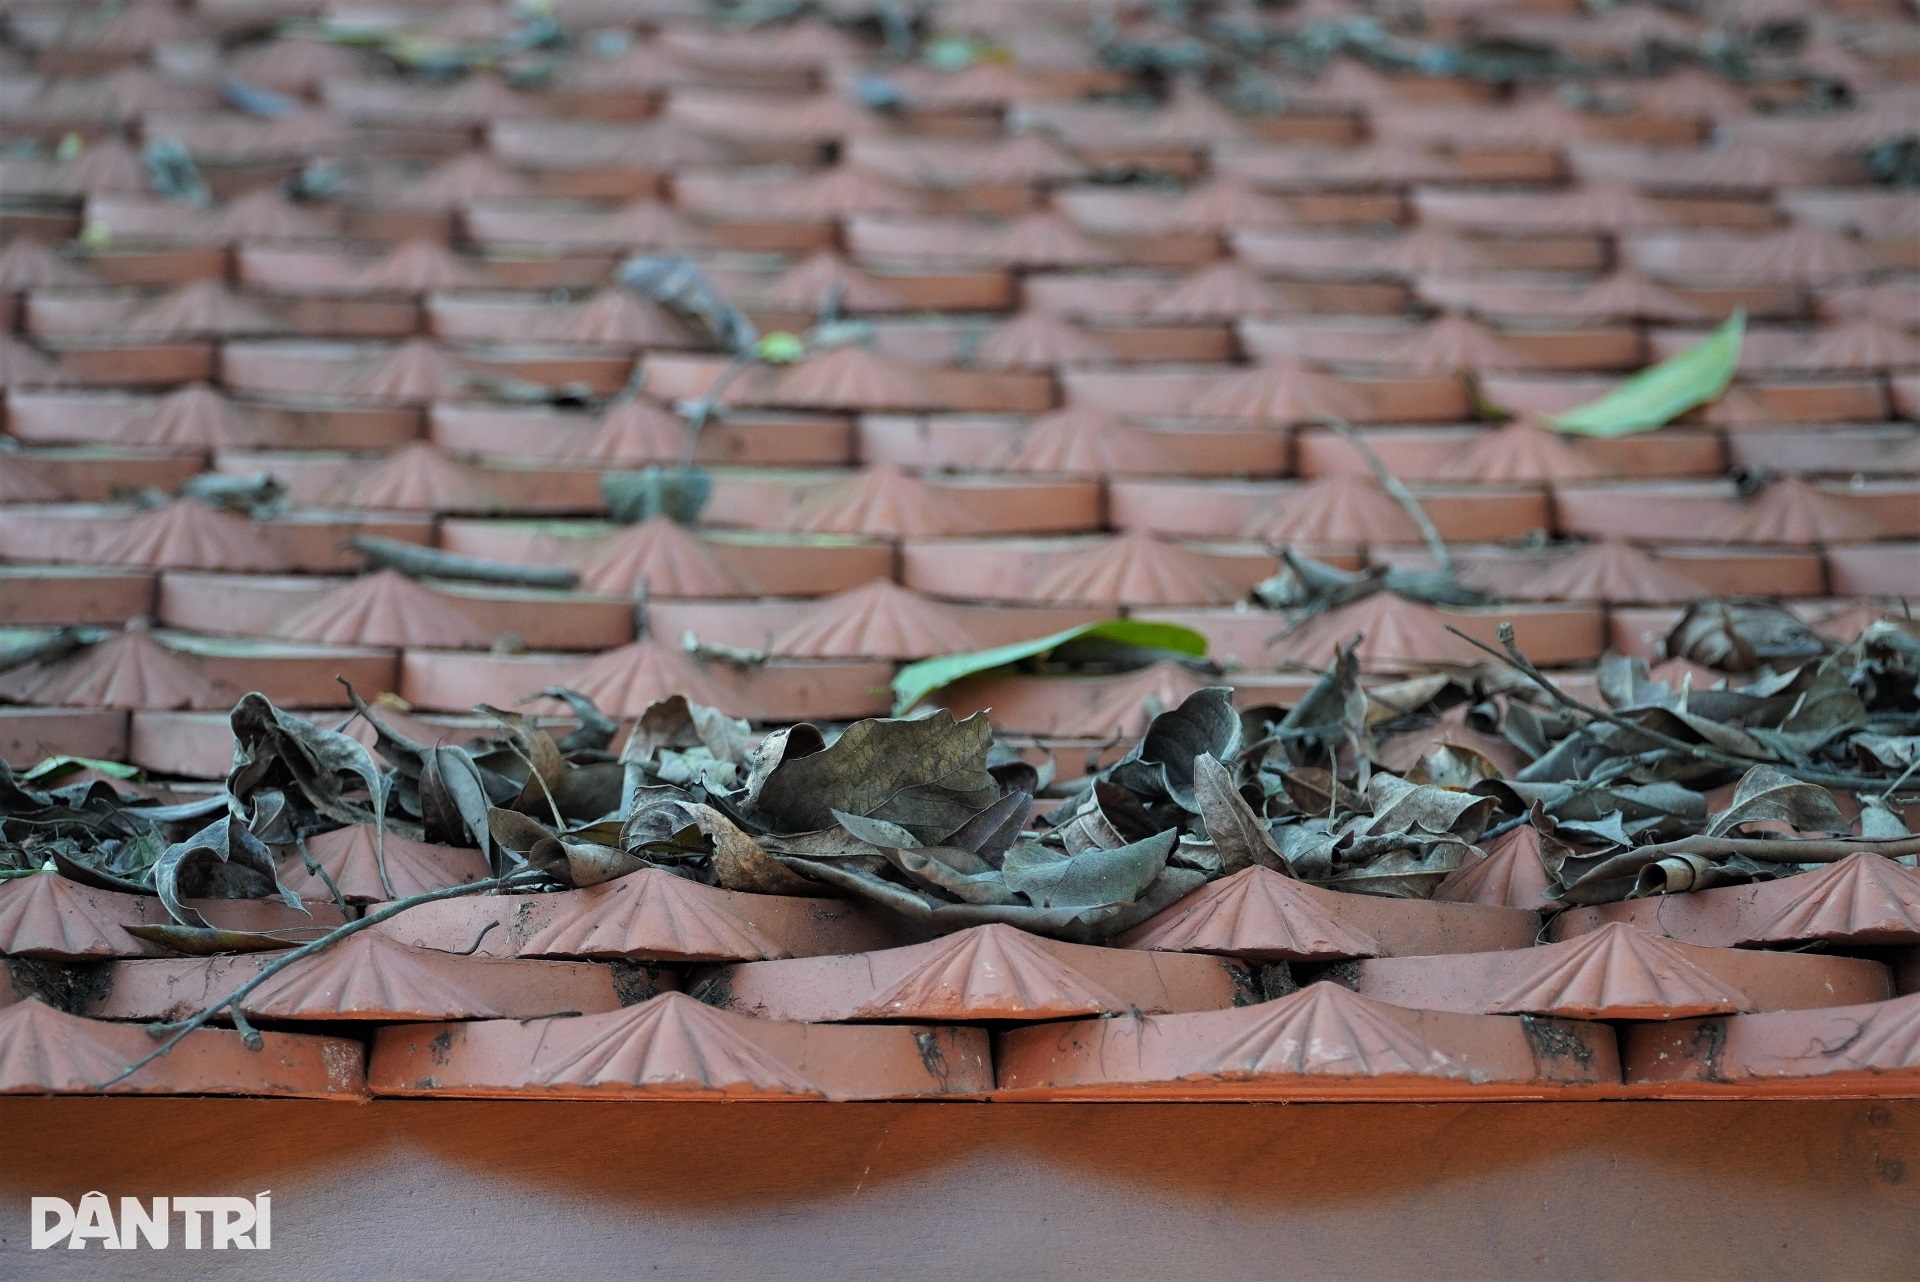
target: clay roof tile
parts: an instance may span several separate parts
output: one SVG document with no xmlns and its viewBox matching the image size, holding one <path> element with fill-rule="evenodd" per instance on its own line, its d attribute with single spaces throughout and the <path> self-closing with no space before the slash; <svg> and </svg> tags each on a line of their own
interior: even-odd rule
<svg viewBox="0 0 1920 1282">
<path fill-rule="evenodd" d="M 893 288 L 871 274 L 852 265 L 837 253 L 825 250 L 784 271 L 769 284 L 764 300 L 768 306 L 812 313 L 823 312 L 829 300 L 837 300 L 838 306 L 856 312 L 894 309 L 900 305 L 900 297 Z"/>
<path fill-rule="evenodd" d="M 989 239 L 990 252 L 994 258 L 1017 267 L 1038 268 L 1091 267 L 1115 263 L 1121 258 L 1115 251 L 1093 240 L 1056 213 L 1033 213 L 1017 219 L 998 229 Z"/>
<path fill-rule="evenodd" d="M 1185 666 L 1170 660 L 1162 660 L 1104 685 L 1099 698 L 1083 713 L 1053 728 L 1055 733 L 1065 736 L 1122 741 L 1140 737 L 1157 713 L 1177 706 L 1209 682 Z"/>
<path fill-rule="evenodd" d="M 1746 995 L 1695 963 L 1681 946 L 1617 921 L 1571 940 L 1524 950 L 1533 972 L 1492 998 L 1490 1013 L 1554 1016 L 1578 1019 L 1673 1019 L 1750 1010 L 1754 1005 Z"/>
<path fill-rule="evenodd" d="M 1552 885 L 1540 857 L 1538 830 L 1526 823 L 1487 843 L 1482 856 L 1472 856 L 1435 888 L 1432 897 L 1435 902 L 1470 903 L 1514 908 L 1537 912 L 1555 911 L 1560 904 L 1546 895 Z"/>
<path fill-rule="evenodd" d="M 1185 278 L 1151 305 L 1145 314 L 1156 319 L 1191 321 L 1215 321 L 1278 315 L 1285 307 L 1273 287 L 1238 262 L 1228 261 L 1203 268 Z"/>
<path fill-rule="evenodd" d="M 1202 887 L 1114 941 L 1121 947 L 1166 951 L 1217 953 L 1257 961 L 1324 961 L 1382 956 L 1386 949 L 1365 931 L 1340 921 L 1337 901 L 1273 869 L 1253 866 Z"/>
<path fill-rule="evenodd" d="M 873 538 L 947 537 L 981 531 L 981 521 L 939 487 L 908 475 L 892 464 L 878 464 L 817 495 L 800 509 L 790 527 L 798 532 L 858 534 Z"/>
<path fill-rule="evenodd" d="M 939 1019 L 1062 1018 L 1124 1010 L 1128 1004 L 1074 969 L 1025 932 L 1007 925 L 989 924 L 960 931 L 936 941 L 927 960 L 863 1003 L 854 1017 L 864 1019 Z"/>
<path fill-rule="evenodd" d="M 454 254 L 440 241 L 427 238 L 415 238 L 395 247 L 376 262 L 355 273 L 349 282 L 354 289 L 420 294 L 433 291 L 478 288 L 488 283 L 483 274 Z"/>
<path fill-rule="evenodd" d="M 1864 317 L 1835 326 L 1819 333 L 1812 345 L 1782 363 L 1792 367 L 1830 371 L 1874 372 L 1920 366 L 1920 341 L 1895 324 L 1872 317 Z"/>
<path fill-rule="evenodd" d="M 803 1073 L 747 1037 L 733 1017 L 685 995 L 669 992 L 592 1023 L 584 1040 L 564 1039 L 536 1056 L 529 1079 L 543 1086 L 602 1087 L 612 1085 L 644 1087 L 703 1095 L 805 1097 L 822 1093 Z"/>
<path fill-rule="evenodd" d="M 25 343 L 0 335 L 0 385 L 8 388 L 55 386 L 72 383 L 74 378 L 41 352 Z"/>
<path fill-rule="evenodd" d="M 1228 231 L 1287 223 L 1291 218 L 1276 201 L 1246 181 L 1229 176 L 1216 178 L 1185 193 L 1174 205 L 1169 220 L 1170 227 L 1186 230 Z"/>
<path fill-rule="evenodd" d="M 1046 601 L 1147 606 L 1228 604 L 1243 597 L 1246 593 L 1217 574 L 1200 554 L 1157 539 L 1145 531 L 1133 530 L 1061 559 L 1042 575 L 1033 590 Z"/>
<path fill-rule="evenodd" d="M 273 632 L 280 638 L 338 645 L 458 649 L 486 647 L 492 639 L 452 602 L 392 569 L 367 574 L 332 590 L 281 622 Z"/>
<path fill-rule="evenodd" d="M 1444 375 L 1496 370 L 1521 370 L 1535 367 L 1538 363 L 1520 353 L 1484 322 L 1460 313 L 1448 313 L 1429 322 L 1417 333 L 1383 349 L 1376 358 L 1382 363 L 1405 367 L 1420 373 Z"/>
<path fill-rule="evenodd" d="M 715 706 L 728 706 L 735 698 L 718 677 L 704 669 L 684 651 L 656 640 L 645 639 L 604 652 L 583 665 L 568 682 L 570 688 L 589 698 L 609 717 L 637 717 L 654 703 L 680 693 L 692 701 Z"/>
<path fill-rule="evenodd" d="M 1361 639 L 1355 653 L 1364 671 L 1397 673 L 1430 665 L 1479 663 L 1484 657 L 1479 650 L 1447 629 L 1447 623 L 1437 610 L 1388 592 L 1379 592 L 1362 600 L 1314 617 L 1296 630 L 1278 640 L 1272 649 L 1274 656 L 1322 670 L 1333 663 L 1340 648 L 1357 637 Z"/>
<path fill-rule="evenodd" d="M 126 323 L 127 332 L 150 336 L 202 336 L 221 337 L 282 332 L 287 326 L 219 281 L 208 279 L 181 286 L 135 312 Z"/>
<path fill-rule="evenodd" d="M 581 569 L 581 587 L 588 591 L 626 595 L 634 592 L 640 576 L 645 576 L 649 598 L 727 598 L 753 595 L 759 588 L 719 560 L 695 535 L 667 517 L 656 517 L 626 528 L 606 543 Z"/>
<path fill-rule="evenodd" d="M 219 391 L 204 382 L 194 382 L 158 398 L 147 411 L 128 422 L 115 438 L 122 444 L 210 450 L 254 448 L 262 443 L 263 429 Z"/>
<path fill-rule="evenodd" d="M 1373 482 L 1352 472 L 1337 471 L 1317 479 L 1294 492 L 1279 497 L 1254 512 L 1243 525 L 1239 535 L 1273 545 L 1368 546 L 1419 543 L 1420 530 L 1400 504 Z"/>
<path fill-rule="evenodd" d="M 1186 410 L 1192 417 L 1287 424 L 1307 423 L 1330 417 L 1347 419 L 1366 418 L 1367 405 L 1356 391 L 1334 378 L 1311 369 L 1297 359 L 1287 358 L 1243 373 L 1223 377 L 1195 397 Z"/>
<path fill-rule="evenodd" d="M 0 687 L 21 702 L 33 705 L 158 710 L 223 708 L 230 702 L 202 675 L 145 630 L 126 630 L 50 664 L 31 664 L 0 679 Z"/>
<path fill-rule="evenodd" d="M 1450 461 L 1439 473 L 1441 479 L 1479 484 L 1535 484 L 1587 480 L 1601 475 L 1600 469 L 1575 450 L 1565 436 L 1524 418 L 1480 437 L 1467 451 Z"/>
<path fill-rule="evenodd" d="M 521 957 L 665 959 L 688 962 L 747 961 L 787 957 L 791 954 L 735 907 L 735 897 L 655 869 L 645 869 L 575 894 L 572 909 L 527 941 L 520 950 Z"/>
<path fill-rule="evenodd" d="M 871 412 L 937 409 L 939 400 L 915 371 L 858 346 L 843 345 L 806 357 L 783 372 L 764 397 L 769 404 L 802 408 L 852 410 Z"/>
<path fill-rule="evenodd" d="M 609 406 L 600 416 L 592 432 L 551 455 L 558 460 L 626 465 L 668 462 L 679 458 L 686 447 L 687 424 L 657 403 L 638 397 Z"/>
<path fill-rule="evenodd" d="M 367 368 L 354 372 L 343 380 L 341 391 L 345 396 L 401 404 L 424 404 L 453 395 L 462 389 L 461 366 L 456 359 L 426 339 L 411 339 L 400 344 Z"/>
<path fill-rule="evenodd" d="M 1258 1008 L 1258 1018 L 1196 1066 L 1196 1071 L 1226 1079 L 1274 1074 L 1341 1077 L 1464 1076 L 1469 1072 L 1387 1013 L 1398 1009 L 1366 998 L 1332 982 L 1319 982 Z"/>
<path fill-rule="evenodd" d="M 350 903 L 375 903 L 483 880 L 492 874 L 479 850 L 436 845 L 391 833 L 377 834 L 371 825 L 353 825 L 308 838 L 304 852 L 321 871 L 312 872 L 298 855 L 282 862 L 281 882 L 302 899 L 332 900 L 335 890 Z"/>
<path fill-rule="evenodd" d="M 1178 474 L 1179 467 L 1151 432 L 1127 424 L 1106 410 L 1090 407 L 1073 407 L 1037 419 L 1002 458 L 997 459 L 993 466 L 1008 472 L 1104 476 L 1149 476 Z"/>
<path fill-rule="evenodd" d="M 55 1010 L 36 995 L 0 1010 L 0 1093 L 92 1090 L 122 1073 L 129 1066 L 124 1049 L 95 1034 L 96 1023 Z"/>
<path fill-rule="evenodd" d="M 119 526 L 100 546 L 94 556 L 103 564 L 179 570 L 271 572 L 285 568 L 283 561 L 261 543 L 259 530 L 244 516 L 216 510 L 193 499 L 178 499 Z"/>
<path fill-rule="evenodd" d="M 689 345 L 691 336 L 686 326 L 655 302 L 623 288 L 609 287 L 596 292 L 570 317 L 557 336 L 562 342 L 625 347 L 675 347 Z"/>
<path fill-rule="evenodd" d="M 1860 943 L 1907 943 L 1920 938 L 1920 873 L 1879 855 L 1864 851 L 1787 881 L 1795 893 L 1786 906 L 1770 917 L 1742 928 L 1741 945 L 1785 945 L 1830 940 Z"/>
<path fill-rule="evenodd" d="M 39 288 L 92 284 L 92 275 L 76 263 L 70 262 L 46 244 L 30 237 L 15 237 L 0 252 L 0 293 L 20 293 Z"/>
<path fill-rule="evenodd" d="M 1883 533 L 1877 522 L 1800 478 L 1789 476 L 1776 479 L 1738 509 L 1708 524 L 1699 536 L 1707 542 L 1739 544 L 1810 546 L 1869 541 Z"/>
<path fill-rule="evenodd" d="M 136 899 L 90 889 L 56 872 L 44 870 L 0 883 L 0 956 L 66 961 L 79 961 L 140 955 L 144 950 L 142 943 L 123 928 L 142 920 L 133 910 Z"/>
<path fill-rule="evenodd" d="M 410 947 L 388 936 L 369 931 L 356 934 L 271 976 L 242 1000 L 241 1009 L 250 1015 L 265 1018 L 392 1020 L 431 1018 L 497 1019 L 502 1014 L 483 994 L 479 985 L 468 986 L 451 979 L 440 962 L 448 954 Z"/>
<path fill-rule="evenodd" d="M 982 369 L 1044 371 L 1065 365 L 1107 363 L 1114 359 L 1114 351 L 1105 343 L 1054 312 L 1035 309 L 1021 312 L 991 329 L 973 351 L 973 364 Z"/>
<path fill-rule="evenodd" d="M 249 192 L 231 201 L 214 216 L 208 229 L 209 237 L 218 243 L 287 240 L 327 237 L 334 229 L 320 214 L 292 203 L 275 188 L 269 187 Z"/>
<path fill-rule="evenodd" d="M 87 145 L 78 155 L 59 164 L 49 184 L 53 189 L 74 195 L 95 196 L 136 196 L 146 193 L 148 177 L 145 165 L 136 151 L 118 138 L 110 138 Z"/>
<path fill-rule="evenodd" d="M 1679 604 L 1712 595 L 1706 588 L 1622 541 L 1610 539 L 1582 548 L 1557 560 L 1510 590 L 1515 599 L 1534 601 L 1593 601 L 1611 604 Z"/>
<path fill-rule="evenodd" d="M 1560 309 L 1563 314 L 1574 319 L 1611 320 L 1687 321 L 1711 319 L 1706 309 L 1689 302 L 1630 268 L 1620 268 L 1608 276 L 1582 289 Z"/>
<path fill-rule="evenodd" d="M 466 512 L 500 510 L 508 504 L 477 469 L 448 457 L 440 448 L 425 442 L 416 442 L 397 449 L 369 471 L 343 480 L 325 496 L 327 501 L 347 507 L 434 512 Z"/>
<path fill-rule="evenodd" d="M 954 611 L 914 591 L 882 578 L 821 600 L 769 642 L 770 654 L 795 658 L 878 658 L 909 661 L 981 648 Z"/>
</svg>

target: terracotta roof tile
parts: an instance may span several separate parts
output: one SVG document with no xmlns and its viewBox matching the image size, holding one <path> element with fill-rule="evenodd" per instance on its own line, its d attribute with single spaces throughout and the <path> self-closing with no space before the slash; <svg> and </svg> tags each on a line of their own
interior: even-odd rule
<svg viewBox="0 0 1920 1282">
<path fill-rule="evenodd" d="M 354 289 L 416 293 L 441 290 L 478 288 L 487 282 L 482 274 L 456 256 L 440 241 L 419 237 L 397 246 L 378 260 L 352 275 L 350 285 Z"/>
<path fill-rule="evenodd" d="M 1278 293 L 1268 284 L 1237 263 L 1224 262 L 1197 271 L 1156 299 L 1146 312 L 1149 316 L 1161 319 L 1188 321 L 1231 320 L 1246 316 L 1258 317 L 1276 315 L 1284 310 Z"/>
<path fill-rule="evenodd" d="M 657 640 L 643 640 L 603 652 L 580 667 L 569 681 L 570 688 L 593 700 L 608 716 L 637 717 L 651 705 L 678 693 L 698 702 L 723 706 L 733 703 L 733 696 L 719 680 L 705 671 L 684 652 Z"/>
<path fill-rule="evenodd" d="M 1061 365 L 1109 363 L 1115 356 L 1111 347 L 1057 314 L 1045 310 L 1027 310 L 994 327 L 975 348 L 972 363 L 984 369 L 1049 371 Z"/>
<path fill-rule="evenodd" d="M 1284 544 L 1372 546 L 1382 544 L 1407 544 L 1420 542 L 1420 530 L 1402 506 L 1375 483 L 1349 472 L 1335 471 L 1254 511 L 1241 528 L 1240 535 L 1274 545 Z"/>
<path fill-rule="evenodd" d="M 433 512 L 483 511 L 506 507 L 505 501 L 478 470 L 453 460 L 437 447 L 426 443 L 413 443 L 396 450 L 371 470 L 343 481 L 328 494 L 329 501 L 352 507 Z"/>
<path fill-rule="evenodd" d="M 731 911 L 731 901 L 663 871 L 648 869 L 578 893 L 582 901 L 578 910 L 527 941 L 521 956 L 604 958 L 655 957 L 715 961 L 747 960 L 785 955 L 782 947 L 748 920 Z"/>
<path fill-rule="evenodd" d="M 1013 472 L 1108 476 L 1113 475 L 1155 476 L 1176 473 L 1180 468 L 1150 432 L 1127 424 L 1108 411 L 1092 407 L 1067 409 L 1036 419 L 1005 455 L 995 461 L 997 468 Z"/>
<path fill-rule="evenodd" d="M 768 652 L 792 658 L 879 658 L 911 660 L 981 648 L 955 612 L 889 580 L 880 579 L 863 586 L 829 597 L 810 607 L 796 622 L 773 637 Z"/>
<path fill-rule="evenodd" d="M 1511 589 L 1514 596 L 1523 600 L 1601 601 L 1611 604 L 1678 604 L 1710 596 L 1709 590 L 1675 570 L 1622 541 L 1609 539 L 1572 552 Z"/>
<path fill-rule="evenodd" d="M 390 833 L 376 834 L 370 825 L 354 825 L 307 839 L 303 856 L 298 854 L 282 863 L 281 878 L 288 889 L 305 899 L 327 900 L 337 893 L 349 903 L 369 903 L 392 900 L 481 880 L 491 875 L 486 860 L 478 850 L 434 845 Z M 316 871 L 307 869 L 309 858 Z"/>
<path fill-rule="evenodd" d="M 1343 606 L 1313 618 L 1275 643 L 1275 655 L 1316 668 L 1330 667 L 1340 647 L 1359 639 L 1355 653 L 1365 668 L 1374 671 L 1403 671 L 1433 664 L 1474 664 L 1483 658 L 1479 650 L 1447 630 L 1447 624 L 1438 611 L 1388 592 L 1381 592 L 1353 604 Z"/>
<path fill-rule="evenodd" d="M 134 445 L 220 449 L 246 448 L 262 441 L 262 431 L 249 415 L 208 384 L 197 381 L 156 399 L 149 412 L 136 417 L 115 435 L 122 443 Z"/>
<path fill-rule="evenodd" d="M 1062 559 L 1038 580 L 1034 590 L 1039 597 L 1052 602 L 1119 603 L 1129 605 L 1197 605 L 1230 603 L 1246 594 L 1214 572 L 1200 555 L 1137 530 Z"/>
<path fill-rule="evenodd" d="M 624 595 L 633 593 L 644 576 L 647 596 L 670 598 L 723 598 L 751 595 L 757 587 L 718 559 L 692 533 L 666 517 L 656 517 L 621 530 L 581 567 L 581 585 L 584 590 Z"/>
<path fill-rule="evenodd" d="M 939 400 L 915 372 L 858 346 L 846 345 L 803 358 L 780 375 L 766 395 L 767 404 L 804 408 L 870 411 L 937 409 Z"/>
<path fill-rule="evenodd" d="M 456 395 L 461 385 L 459 362 L 425 339 L 412 339 L 401 344 L 369 367 L 353 374 L 345 381 L 340 390 L 346 396 L 400 404 L 422 404 Z"/>
<path fill-rule="evenodd" d="M 1540 838 L 1538 830 L 1528 823 L 1486 843 L 1484 857 L 1468 860 L 1435 889 L 1433 896 L 1436 901 L 1495 905 L 1550 913 L 1558 904 L 1547 897 L 1552 885 L 1540 857 Z"/>
<path fill-rule="evenodd" d="M 271 333 L 284 330 L 285 325 L 268 315 L 264 310 L 215 281 L 205 280 L 181 286 L 134 313 L 125 324 L 130 332 L 152 336 L 230 336 Z"/>
<path fill-rule="evenodd" d="M 1384 947 L 1362 929 L 1342 923 L 1329 907 L 1327 892 L 1315 891 L 1271 869 L 1255 865 L 1201 888 L 1115 941 L 1122 947 L 1217 953 L 1259 961 L 1312 961 L 1379 956 Z"/>
<path fill-rule="evenodd" d="M 876 277 L 850 264 L 835 252 L 822 252 L 781 273 L 768 287 L 764 299 L 768 305 L 814 313 L 822 311 L 830 298 L 840 306 L 853 311 L 892 310 L 900 304 L 899 295 Z"/>
<path fill-rule="evenodd" d="M 1491 484 L 1523 484 L 1588 480 L 1600 476 L 1600 469 L 1577 452 L 1564 436 L 1524 418 L 1482 437 L 1439 470 L 1441 479 Z"/>
<path fill-rule="evenodd" d="M 1499 1013 L 1557 1015 L 1574 1018 L 1684 1018 L 1690 1015 L 1725 1013 L 1753 1008 L 1750 998 L 1696 965 L 1680 947 L 1627 925 L 1611 924 L 1573 941 L 1528 950 L 1530 962 L 1537 962 L 1536 972 L 1495 997 L 1492 1004 Z"/>
<path fill-rule="evenodd" d="M 1713 542 L 1766 545 L 1820 545 L 1871 540 L 1881 533 L 1877 523 L 1797 477 L 1782 477 L 1772 482 L 1739 509 L 1702 528 L 1700 538 Z"/>
<path fill-rule="evenodd" d="M 1428 323 L 1417 333 L 1380 351 L 1379 361 L 1416 372 L 1443 375 L 1491 370 L 1517 370 L 1535 367 L 1538 363 L 1523 355 L 1486 324 L 1463 314 L 1451 312 Z"/>
<path fill-rule="evenodd" d="M 122 525 L 103 541 L 95 554 L 103 564 L 169 569 L 275 572 L 286 568 L 280 558 L 262 544 L 258 528 L 243 516 L 216 510 L 192 499 L 178 499 Z"/>
<path fill-rule="evenodd" d="M 11 293 L 25 292 L 36 288 L 83 285 L 91 283 L 91 274 L 61 256 L 40 240 L 20 236 L 11 241 L 0 252 L 0 291 Z"/>
<path fill-rule="evenodd" d="M 474 621 L 445 598 L 393 569 L 378 571 L 337 587 L 283 620 L 273 634 L 288 639 L 342 645 L 445 648 L 485 647 L 491 640 Z"/>
<path fill-rule="evenodd" d="M 795 517 L 791 528 L 801 532 L 855 534 L 876 538 L 940 537 L 979 532 L 983 525 L 974 515 L 938 488 L 887 464 L 878 464 L 814 497 Z"/>
<path fill-rule="evenodd" d="M 228 702 L 207 679 L 145 630 L 128 630 L 86 647 L 68 658 L 14 670 L 0 679 L 8 693 L 18 701 L 37 705 L 151 709 L 221 708 Z"/>
<path fill-rule="evenodd" d="M 1355 392 L 1331 377 L 1312 370 L 1297 360 L 1286 359 L 1251 371 L 1220 378 L 1194 398 L 1186 409 L 1193 417 L 1279 423 L 1283 424 L 1311 422 L 1324 418 L 1364 418 L 1366 406 Z"/>
<path fill-rule="evenodd" d="M 124 928 L 141 920 L 132 909 L 133 897 L 95 890 L 54 872 L 44 871 L 0 883 L 0 956 L 76 961 L 140 955 L 144 946 Z"/>
</svg>

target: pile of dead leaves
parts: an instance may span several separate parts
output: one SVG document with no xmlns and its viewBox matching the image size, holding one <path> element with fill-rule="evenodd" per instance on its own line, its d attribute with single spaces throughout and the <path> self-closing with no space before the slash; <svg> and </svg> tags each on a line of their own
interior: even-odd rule
<svg viewBox="0 0 1920 1282">
<path fill-rule="evenodd" d="M 1920 766 L 1920 643 L 1903 621 L 1877 620 L 1842 645 L 1766 602 L 1715 602 L 1691 608 L 1669 636 L 1663 666 L 1609 655 L 1594 674 L 1595 702 L 1569 697 L 1517 652 L 1384 685 L 1363 686 L 1350 646 L 1295 706 L 1236 709 L 1231 688 L 1207 687 L 1154 716 L 1142 739 L 1101 771 L 1068 783 L 997 743 L 984 715 L 861 720 L 834 733 L 803 723 L 756 736 L 748 724 L 677 696 L 649 707 L 614 753 L 620 727 L 574 692 L 545 692 L 572 705 L 578 728 L 558 739 L 530 715 L 483 707 L 496 729 L 458 744 L 410 739 L 382 709 L 352 696 L 362 737 L 309 723 L 249 694 L 232 712 L 237 755 L 224 794 L 174 806 L 127 795 L 104 779 L 0 778 L 0 876 L 45 869 L 97 887 L 157 894 L 185 928 L 202 925 L 186 899 L 286 894 L 276 873 L 317 834 L 350 824 L 483 851 L 495 873 L 559 889 L 592 885 L 647 867 L 742 892 L 866 898 L 937 930 L 995 921 L 1082 941 L 1109 938 L 1212 879 L 1257 864 L 1328 888 L 1422 898 L 1504 832 L 1531 825 L 1550 893 L 1573 905 L 1790 875 L 1864 849 L 1904 858 L 1920 852 L 1899 807 Z"/>
</svg>

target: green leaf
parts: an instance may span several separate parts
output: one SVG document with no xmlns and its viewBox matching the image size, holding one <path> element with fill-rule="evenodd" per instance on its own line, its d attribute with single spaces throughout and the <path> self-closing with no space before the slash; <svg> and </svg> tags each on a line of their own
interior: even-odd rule
<svg viewBox="0 0 1920 1282">
<path fill-rule="evenodd" d="M 1176 624 L 1127 619 L 1116 619 L 1080 626 L 1034 640 L 915 662 L 900 670 L 893 682 L 897 714 L 906 711 L 928 696 L 962 678 L 1047 654 L 1073 642 L 1077 651 L 1092 642 L 1101 650 L 1141 649 L 1203 658 L 1208 650 L 1205 636 L 1193 630 Z"/>
<path fill-rule="evenodd" d="M 145 772 L 140 767 L 104 760 L 74 756 L 52 756 L 44 759 L 19 777 L 26 782 L 49 784 L 86 769 L 91 769 L 107 777 L 124 780 L 137 780 L 145 778 Z"/>
<path fill-rule="evenodd" d="M 760 359 L 776 364 L 786 364 L 800 359 L 806 353 L 806 346 L 803 340 L 796 335 L 785 331 L 778 331 L 762 336 L 754 349 Z"/>
<path fill-rule="evenodd" d="M 1654 430 L 1693 408 L 1712 402 L 1725 392 L 1737 369 L 1745 326 L 1745 310 L 1738 309 L 1704 341 L 1638 373 L 1602 397 L 1549 420 L 1552 427 L 1564 433 L 1607 438 Z"/>
</svg>

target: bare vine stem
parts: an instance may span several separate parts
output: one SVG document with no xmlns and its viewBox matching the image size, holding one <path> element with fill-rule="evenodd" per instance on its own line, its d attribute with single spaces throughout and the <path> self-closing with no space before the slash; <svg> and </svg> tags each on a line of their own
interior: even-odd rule
<svg viewBox="0 0 1920 1282">
<path fill-rule="evenodd" d="M 351 921 L 310 942 L 273 959 L 254 976 L 226 996 L 183 1021 L 149 1026 L 151 1035 L 166 1038 L 160 1046 L 99 1086 L 102 1091 L 128 1078 L 174 1049 L 189 1034 L 204 1026 L 223 1010 L 231 1008 L 233 1020 L 249 1049 L 258 1050 L 264 1045 L 260 1034 L 249 1026 L 238 1004 L 267 980 L 294 964 L 318 953 L 350 936 L 385 921 L 413 907 L 443 900 L 538 884 L 542 879 L 519 870 L 504 876 L 426 892 L 395 901 L 356 920 Z"/>
</svg>

